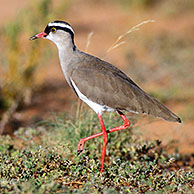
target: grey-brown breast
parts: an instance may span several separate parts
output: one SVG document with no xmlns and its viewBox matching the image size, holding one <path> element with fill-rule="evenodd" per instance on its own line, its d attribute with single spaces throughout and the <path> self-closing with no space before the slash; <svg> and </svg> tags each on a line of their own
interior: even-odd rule
<svg viewBox="0 0 194 194">
<path fill-rule="evenodd" d="M 116 67 L 110 64 L 95 57 L 83 53 L 81 54 L 86 56 L 79 58 L 83 59 L 77 63 L 72 65 L 69 70 L 69 75 L 79 89 L 81 93 L 85 95 L 88 99 L 101 105 L 105 105 L 110 107 L 116 110 L 125 110 L 139 113 L 143 113 L 162 118 L 166 120 L 173 121 L 181 122 L 180 118 L 179 118 L 166 107 L 153 98 L 146 93 L 136 84 L 132 80 Z"/>
</svg>

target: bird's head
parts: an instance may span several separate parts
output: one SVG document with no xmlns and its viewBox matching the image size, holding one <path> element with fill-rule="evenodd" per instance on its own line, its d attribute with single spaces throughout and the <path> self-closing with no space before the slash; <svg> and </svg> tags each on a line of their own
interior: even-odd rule
<svg viewBox="0 0 194 194">
<path fill-rule="evenodd" d="M 34 40 L 38 38 L 45 38 L 50 40 L 56 44 L 58 46 L 62 44 L 68 43 L 73 43 L 74 46 L 74 31 L 70 24 L 67 24 L 69 23 L 62 21 L 57 21 L 59 20 L 51 22 L 46 26 L 46 27 L 44 31 L 37 34 L 31 37 L 30 40 Z"/>
</svg>

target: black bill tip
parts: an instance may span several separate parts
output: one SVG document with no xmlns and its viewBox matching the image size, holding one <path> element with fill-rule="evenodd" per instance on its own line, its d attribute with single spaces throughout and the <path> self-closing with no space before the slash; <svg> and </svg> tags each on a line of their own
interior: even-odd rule
<svg viewBox="0 0 194 194">
<path fill-rule="evenodd" d="M 29 38 L 31 39 L 28 40 L 33 40 L 37 39 L 37 36 L 35 35 Z"/>
</svg>

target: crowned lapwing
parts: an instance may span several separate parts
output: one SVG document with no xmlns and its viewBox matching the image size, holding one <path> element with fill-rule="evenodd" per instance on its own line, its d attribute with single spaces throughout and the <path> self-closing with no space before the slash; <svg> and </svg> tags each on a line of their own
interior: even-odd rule
<svg viewBox="0 0 194 194">
<path fill-rule="evenodd" d="M 130 112 L 147 114 L 152 116 L 161 118 L 168 121 L 178 122 L 181 123 L 181 119 L 167 108 L 145 92 L 124 73 L 120 69 L 105 61 L 81 51 L 75 46 L 74 39 L 74 30 L 69 23 L 62 21 L 53 21 L 47 25 L 44 31 L 31 37 L 30 41 L 39 38 L 43 38 L 48 39 L 55 43 L 58 49 L 60 63 L 65 77 L 69 85 L 80 99 L 90 106 L 97 114 L 99 119 L 102 130 L 100 133 L 81 139 L 77 148 L 79 151 L 84 149 L 84 142 L 91 139 L 99 136 L 103 136 L 103 145 L 101 159 L 101 174 L 103 171 L 105 154 L 108 136 L 108 133 L 125 129 L 130 126 L 130 123 L 122 111 L 128 111 Z M 124 125 L 107 130 L 106 129 L 102 117 L 103 111 L 116 111 L 124 121 Z"/>
</svg>

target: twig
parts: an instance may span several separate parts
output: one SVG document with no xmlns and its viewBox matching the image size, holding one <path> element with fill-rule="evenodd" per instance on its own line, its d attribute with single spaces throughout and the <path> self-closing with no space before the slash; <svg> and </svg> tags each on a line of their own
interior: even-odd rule
<svg viewBox="0 0 194 194">
<path fill-rule="evenodd" d="M 86 53 L 88 50 L 89 44 L 90 46 L 92 35 L 93 37 L 93 32 L 90 32 L 87 39 L 85 50 Z"/>
<path fill-rule="evenodd" d="M 107 51 L 106 53 L 108 53 L 112 50 L 120 46 L 121 45 L 126 43 L 126 41 L 123 41 L 119 43 L 120 40 L 124 37 L 130 33 L 133 33 L 131 32 L 136 31 L 140 29 L 138 28 L 144 24 L 152 22 L 155 22 L 155 20 L 147 20 L 145 21 L 144 21 L 136 25 L 131 28 L 125 33 L 120 35 L 117 39 L 111 46 Z"/>
</svg>

